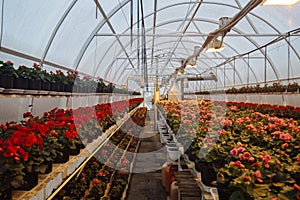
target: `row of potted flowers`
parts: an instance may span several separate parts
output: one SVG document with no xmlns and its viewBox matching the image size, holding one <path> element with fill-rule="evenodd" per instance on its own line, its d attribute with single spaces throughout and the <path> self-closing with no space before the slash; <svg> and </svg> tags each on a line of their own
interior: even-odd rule
<svg viewBox="0 0 300 200">
<path fill-rule="evenodd" d="M 220 92 L 221 93 L 225 92 L 226 94 L 245 93 L 259 93 L 278 92 L 299 92 L 300 86 L 297 82 L 289 83 L 286 85 L 284 85 L 279 82 L 275 82 L 270 85 L 266 84 L 262 86 L 259 84 L 258 84 L 254 86 L 244 86 L 239 88 L 233 87 L 224 91 L 219 91 Z M 213 92 L 205 91 L 198 91 L 200 92 L 196 92 L 196 94 L 208 94 L 213 93 Z M 218 92 L 218 91 L 213 91 L 216 92 Z"/>
<path fill-rule="evenodd" d="M 54 109 L 48 112 L 45 112 L 43 116 L 34 116 L 30 113 L 24 113 L 24 120 L 19 123 L 13 122 L 8 122 L 0 126 L 0 158 L 1 168 L 0 175 L 1 179 L 0 184 L 0 193 L 1 199 L 9 199 L 9 193 L 15 189 L 20 189 L 29 190 L 37 184 L 37 173 L 47 173 L 51 172 L 52 162 L 57 163 L 62 163 L 68 161 L 70 151 L 74 154 L 78 154 L 80 149 L 85 145 L 98 137 L 116 122 L 115 117 L 119 118 L 128 113 L 128 101 L 121 101 L 119 102 L 109 103 L 88 107 L 83 107 L 76 109 Z M 139 105 L 142 99 L 132 100 L 134 106 L 131 102 L 131 107 Z M 32 179 L 33 183 L 31 185 L 27 183 Z"/>
<path fill-rule="evenodd" d="M 53 198 L 56 199 L 99 199 L 122 199 L 124 195 L 129 179 L 130 166 L 133 161 L 133 155 L 127 152 L 132 153 L 136 151 L 138 140 L 137 136 L 141 133 L 141 129 L 144 124 L 137 122 L 142 122 L 141 118 L 145 118 L 146 114 L 146 108 L 138 108 L 131 118 L 133 119 L 129 120 L 124 123 L 119 131 L 110 138 L 109 142 L 104 145 L 99 151 L 87 164 L 80 174 L 78 178 L 74 178 Z"/>
<path fill-rule="evenodd" d="M 252 109 L 242 108 L 241 104 L 235 105 L 231 103 L 227 107 L 226 103 L 199 100 L 195 101 L 164 101 L 160 102 L 160 109 L 164 111 L 169 124 L 177 134 L 178 140 L 187 148 L 186 152 L 190 160 L 194 161 L 197 170 L 201 172 L 203 184 L 211 186 L 217 186 L 220 199 L 300 199 L 300 156 L 299 152 L 300 144 L 300 130 L 299 121 L 291 118 L 282 118 L 278 117 L 272 113 L 268 114 L 255 111 Z M 189 143 L 184 143 L 187 141 L 192 141 Z"/>
<path fill-rule="evenodd" d="M 111 83 L 106 84 L 102 78 L 98 78 L 97 80 L 90 76 L 85 76 L 81 79 L 78 72 L 74 70 L 68 70 L 66 74 L 60 70 L 52 71 L 48 72 L 40 67 L 38 64 L 34 63 L 32 67 L 23 66 L 25 65 L 20 66 L 16 69 L 11 61 L 5 61 L 7 62 L 0 61 L 0 87 L 8 89 L 41 90 L 50 91 L 65 92 L 88 93 L 117 93 L 139 95 L 139 92 L 131 92 L 124 89 L 119 88 L 115 87 L 115 85 Z"/>
</svg>

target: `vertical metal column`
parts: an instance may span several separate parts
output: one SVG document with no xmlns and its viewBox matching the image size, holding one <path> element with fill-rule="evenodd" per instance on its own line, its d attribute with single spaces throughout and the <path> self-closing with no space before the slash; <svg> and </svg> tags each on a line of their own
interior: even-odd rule
<svg viewBox="0 0 300 200">
<path fill-rule="evenodd" d="M 224 65 L 224 81 L 223 85 L 224 83 L 223 87 L 225 91 L 225 85 L 226 85 L 225 81 L 225 77 L 226 73 L 225 75 L 226 66 L 226 62 Z"/>
<path fill-rule="evenodd" d="M 236 82 L 235 77 L 235 63 L 236 65 L 235 61 L 235 57 L 234 59 L 233 72 L 233 87 L 235 87 L 235 80 Z"/>
<path fill-rule="evenodd" d="M 290 81 L 290 71 L 291 67 L 290 64 L 291 66 L 290 55 L 290 45 L 291 47 L 290 42 L 290 33 L 288 33 L 288 84 Z"/>
<path fill-rule="evenodd" d="M 265 60 L 264 73 L 264 82 L 266 85 L 267 73 L 267 46 L 265 46 Z"/>
<path fill-rule="evenodd" d="M 250 77 L 250 65 L 249 61 L 250 63 L 249 57 L 249 53 L 248 55 L 247 62 L 248 66 L 247 71 L 247 86 L 249 86 L 249 82 L 250 78 L 249 75 Z"/>
<path fill-rule="evenodd" d="M 216 87 L 215 87 L 217 90 L 217 85 L 218 81 L 216 81 L 215 84 Z M 216 77 L 218 77 L 217 74 L 218 71 L 216 67 Z"/>
</svg>

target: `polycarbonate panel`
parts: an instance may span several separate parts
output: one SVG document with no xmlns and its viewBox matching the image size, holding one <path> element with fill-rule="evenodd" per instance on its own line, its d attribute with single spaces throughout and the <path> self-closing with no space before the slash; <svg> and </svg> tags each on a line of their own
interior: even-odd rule
<svg viewBox="0 0 300 200">
<path fill-rule="evenodd" d="M 221 2 L 215 3 L 212 3 L 209 1 L 205 2 L 204 2 L 200 8 L 198 14 L 197 12 L 197 16 L 201 16 L 203 18 L 209 19 L 218 20 L 222 17 L 232 17 L 237 13 L 239 12 L 239 8 L 235 5 L 236 6 L 232 6 L 226 1 L 221 1 L 225 4 L 220 5 L 219 3 Z M 218 23 L 215 28 L 216 30 L 218 27 Z M 212 29 L 211 31 L 213 31 Z"/>
<path fill-rule="evenodd" d="M 41 57 L 44 51 L 49 38 L 56 24 L 64 12 L 64 11 L 70 2 L 69 1 L 61 0 L 45 1 L 33 0 L 24 1 L 20 0 L 8 0 L 10 1 L 5 1 L 4 6 L 3 28 L 2 45 L 7 48 L 37 57 Z"/>
<path fill-rule="evenodd" d="M 288 77 L 293 78 L 300 77 L 300 72 L 299 67 L 300 59 L 298 57 L 300 54 L 300 38 L 299 36 L 297 37 L 291 37 L 290 40 L 292 45 L 296 52 L 296 53 L 290 49 L 291 54 L 290 55 L 290 76 Z M 298 83 L 300 83 L 300 80 L 297 80 Z M 296 54 L 297 52 L 298 56 Z M 294 79 L 293 82 L 295 81 Z"/>
<path fill-rule="evenodd" d="M 95 30 L 100 34 L 130 34 L 130 2 L 126 0 L 112 0 L 98 1 L 105 14 L 109 18 L 106 22 L 101 13 L 97 8 L 94 1 L 78 0 L 67 14 L 67 9 L 74 1 L 65 1 L 54 0 L 50 2 L 10 0 L 5 2 L 4 9 L 2 46 L 43 60 L 43 54 L 47 52 L 45 60 L 67 67 L 74 68 L 78 66 L 78 70 L 92 75 L 104 77 L 113 82 L 124 85 L 128 76 L 136 75 L 135 71 L 127 68 L 131 67 L 124 51 L 132 58 L 133 66 L 137 65 L 137 45 L 136 34 L 131 46 L 129 35 L 120 35 L 121 46 L 114 36 L 93 36 Z M 172 73 L 181 63 L 173 58 L 186 58 L 193 53 L 195 45 L 202 45 L 207 36 L 188 37 L 184 36 L 180 39 L 180 34 L 189 24 L 186 33 L 195 33 L 208 34 L 219 27 L 219 17 L 234 17 L 250 0 L 229 0 L 225 1 L 215 0 L 192 1 L 188 0 L 169 0 L 157 1 L 156 26 L 156 32 L 157 36 L 153 37 L 154 1 L 143 1 L 144 10 L 147 48 L 147 58 L 165 53 L 169 53 L 164 57 L 172 59 L 167 63 L 160 60 L 159 69 L 165 68 L 164 73 Z M 258 6 L 239 22 L 235 26 L 227 35 L 224 40 L 225 49 L 219 53 L 208 54 L 202 51 L 197 61 L 199 70 L 206 71 L 232 57 L 255 49 L 277 38 L 279 33 L 283 34 L 300 27 L 299 15 L 300 11 L 300 3 L 292 7 L 268 6 Z M 300 47 L 299 36 L 290 37 L 293 48 L 289 48 L 285 40 L 268 47 L 267 81 L 272 81 L 278 78 L 292 78 L 300 77 L 299 57 Z M 240 59 L 236 60 L 236 85 L 264 81 L 264 60 L 260 59 L 250 59 L 249 64 L 252 69 L 248 75 L 245 60 Z M 17 64 L 25 64 L 31 66 L 33 62 L 17 58 L 8 54 L 1 52 L 1 59 L 5 60 L 10 59 Z M 234 73 L 231 69 L 226 75 L 225 82 L 226 87 L 233 83 L 232 78 Z M 134 1 L 133 15 L 135 24 L 137 21 L 137 1 Z M 192 23 L 189 22 L 196 8 L 201 1 L 201 5 Z M 263 57 L 264 48 L 260 51 L 255 51 L 251 56 Z M 155 73 L 150 58 L 147 62 L 149 69 L 149 73 Z M 215 88 L 215 83 L 209 83 L 202 86 Z M 223 80 L 222 70 L 218 69 L 218 77 Z M 138 34 L 136 23 L 133 28 L 133 33 Z M 168 34 L 177 34 L 177 37 L 168 37 Z M 278 71 L 279 77 L 275 75 L 273 67 Z M 224 82 L 217 82 L 218 86 L 223 87 Z M 290 62 L 290 72 L 287 71 L 288 62 Z M 49 42 L 50 46 L 48 53 L 46 47 Z M 233 63 L 225 65 L 232 68 Z M 45 65 L 47 69 L 56 69 Z M 137 75 L 141 75 L 141 70 L 138 70 Z M 112 28 L 107 25 L 109 20 Z M 125 3 L 121 9 L 116 9 Z M 57 26 L 57 33 L 53 32 Z M 165 34 L 161 38 L 158 34 Z M 53 42 L 49 41 L 53 35 Z M 140 50 L 142 45 L 140 36 Z M 287 56 L 290 49 L 290 58 Z M 177 45 L 178 40 L 183 41 Z M 61 18 L 66 13 L 66 18 Z M 58 24 L 62 19 L 62 25 Z M 140 65 L 135 67 L 141 69 Z"/>
<path fill-rule="evenodd" d="M 1 60 L 6 61 L 10 61 L 14 63 L 14 67 L 17 68 L 21 65 L 24 65 L 30 67 L 32 66 L 34 62 L 33 61 L 21 58 L 20 57 L 5 53 L 1 52 L 0 51 L 0 56 Z"/>
<path fill-rule="evenodd" d="M 272 60 L 278 71 L 280 79 L 287 78 L 288 70 L 288 47 L 286 42 L 284 41 L 280 41 L 273 45 L 270 45 L 268 48 L 267 55 L 272 58 Z"/>
<path fill-rule="evenodd" d="M 282 33 L 292 30 L 298 27 L 299 29 L 300 25 L 300 21 L 298 20 L 299 16 L 300 5 L 299 3 L 293 6 L 261 6 L 257 7 L 254 11 L 254 13 L 260 16 L 265 20 L 269 22 L 273 26 L 277 29 Z"/>
<path fill-rule="evenodd" d="M 2 113 L 0 116 L 0 124 L 3 124 L 7 122 L 13 121 L 20 122 L 23 118 L 23 113 L 30 111 L 31 111 L 31 103 L 32 99 L 28 97 L 29 98 L 16 97 L 18 96 L 12 97 L 3 96 L 1 97 L 0 98 L 1 102 L 0 107 L 0 113 Z"/>
<path fill-rule="evenodd" d="M 35 116 L 43 116 L 44 112 L 47 112 L 55 108 L 60 108 L 65 109 L 67 106 L 67 99 L 66 97 L 60 98 L 56 98 L 58 97 L 53 98 L 49 97 L 50 98 L 33 98 L 33 103 L 32 114 Z"/>
<path fill-rule="evenodd" d="M 96 19 L 95 12 L 96 9 L 94 1 L 78 1 L 63 22 L 56 35 L 47 55 L 46 59 L 55 63 L 66 66 L 70 68 L 75 68 L 74 62 L 82 47 L 88 37 L 91 33 L 95 27 L 104 17 L 100 16 Z"/>
<path fill-rule="evenodd" d="M 251 54 L 250 57 L 250 63 L 249 61 L 252 71 L 253 69 L 253 73 L 254 71 L 253 78 L 255 73 L 256 80 L 252 78 L 250 82 L 253 83 L 257 83 L 264 82 L 264 64 L 265 62 L 263 57 L 259 58 L 259 56 L 256 56 Z"/>
</svg>

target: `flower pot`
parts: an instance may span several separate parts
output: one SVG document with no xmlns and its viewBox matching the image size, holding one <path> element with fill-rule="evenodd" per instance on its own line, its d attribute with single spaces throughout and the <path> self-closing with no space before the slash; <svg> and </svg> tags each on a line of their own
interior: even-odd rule
<svg viewBox="0 0 300 200">
<path fill-rule="evenodd" d="M 73 150 L 71 147 L 70 151 L 70 155 L 78 155 L 80 152 L 80 144 L 76 143 L 75 146 L 75 147 Z"/>
<path fill-rule="evenodd" d="M 29 79 L 28 82 L 28 89 L 31 90 L 40 90 L 41 88 L 41 81 L 39 80 L 33 79 Z"/>
<path fill-rule="evenodd" d="M 231 195 L 234 191 L 234 190 L 228 187 L 217 187 L 218 192 L 219 200 L 229 200 Z"/>
<path fill-rule="evenodd" d="M 57 83 L 51 83 L 50 86 L 50 90 L 53 91 L 59 91 L 59 84 Z"/>
<path fill-rule="evenodd" d="M 80 140 L 80 143 L 78 144 L 80 148 L 80 149 L 84 149 L 85 147 L 84 143 Z"/>
<path fill-rule="evenodd" d="M 58 155 L 54 160 L 53 163 L 64 163 L 68 161 L 69 159 L 70 151 L 71 150 L 66 148 L 62 150 L 62 155 Z"/>
<path fill-rule="evenodd" d="M 81 93 L 82 91 L 82 86 L 77 84 L 75 84 L 73 88 L 73 92 L 77 93 Z"/>
<path fill-rule="evenodd" d="M 178 192 L 179 188 L 177 184 L 177 181 L 175 181 L 171 184 L 170 199 L 171 200 L 178 200 L 179 199 L 178 196 Z"/>
<path fill-rule="evenodd" d="M 59 88 L 58 92 L 65 92 L 65 85 L 63 84 L 59 84 Z"/>
<path fill-rule="evenodd" d="M 72 84 L 67 84 L 66 86 L 65 84 L 64 91 L 67 92 L 72 92 L 73 88 L 74 85 Z"/>
<path fill-rule="evenodd" d="M 17 78 L 14 78 L 13 83 L 13 87 L 16 89 L 22 89 L 27 90 L 28 88 L 28 79 L 26 78 L 21 77 Z"/>
<path fill-rule="evenodd" d="M 48 173 L 52 172 L 52 161 L 45 161 L 47 160 L 43 161 L 40 165 L 37 165 L 34 167 L 35 171 L 39 173 L 40 174 L 50 174 Z"/>
<path fill-rule="evenodd" d="M 212 184 L 212 182 L 217 180 L 217 176 L 215 171 L 212 166 L 212 164 L 203 164 L 205 165 L 201 166 L 201 178 L 204 185 L 209 186 L 216 186 Z"/>
<path fill-rule="evenodd" d="M 287 88 L 287 92 L 297 92 L 298 88 Z"/>
<path fill-rule="evenodd" d="M 175 178 L 174 172 L 177 171 L 178 171 L 178 166 L 176 165 L 168 165 L 165 170 L 165 189 L 168 194 L 170 194 L 171 188 L 171 184 L 174 182 Z"/>
<path fill-rule="evenodd" d="M 13 188 L 11 187 L 7 188 L 3 191 L 0 191 L 0 199 L 3 200 L 11 200 L 12 198 L 12 194 Z"/>
<path fill-rule="evenodd" d="M 26 172 L 24 178 L 25 183 L 19 187 L 15 189 L 20 190 L 28 190 L 26 191 L 30 190 L 35 187 L 38 183 L 38 173 L 36 172 Z"/>
<path fill-rule="evenodd" d="M 167 147 L 167 151 L 170 159 L 174 161 L 179 159 L 180 157 L 180 152 L 178 148 L 176 147 Z"/>
<path fill-rule="evenodd" d="M 51 84 L 52 83 L 48 82 L 41 81 L 41 90 L 48 91 L 50 91 L 51 87 L 50 89 L 51 86 Z"/>
<path fill-rule="evenodd" d="M 13 76 L 7 76 L 4 75 L 0 76 L 0 87 L 8 89 L 12 89 L 13 87 Z"/>
<path fill-rule="evenodd" d="M 103 93 L 103 87 L 97 87 L 96 89 L 96 93 Z"/>
</svg>

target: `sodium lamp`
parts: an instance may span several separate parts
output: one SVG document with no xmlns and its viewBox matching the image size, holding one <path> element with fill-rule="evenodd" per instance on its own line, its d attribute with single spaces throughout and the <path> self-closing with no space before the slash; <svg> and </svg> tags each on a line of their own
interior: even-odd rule
<svg viewBox="0 0 300 200">
<path fill-rule="evenodd" d="M 299 2 L 300 0 L 266 0 L 261 4 L 264 5 L 276 5 L 285 6 L 283 5 L 289 6 L 287 5 L 292 6 Z"/>
<path fill-rule="evenodd" d="M 223 42 L 217 39 L 216 39 L 212 41 L 208 44 L 206 51 L 207 53 L 212 52 L 219 52 L 223 50 L 224 49 L 224 45 L 221 43 Z"/>
</svg>

